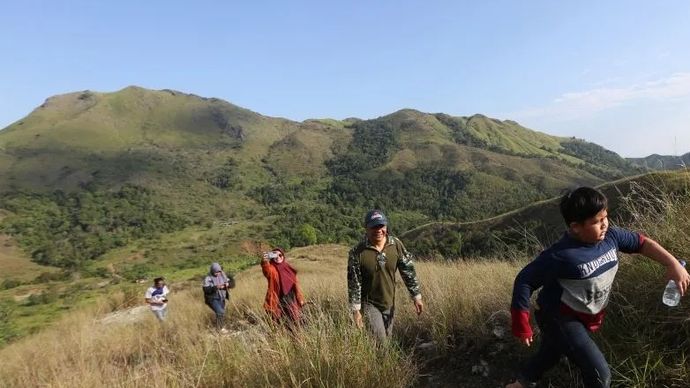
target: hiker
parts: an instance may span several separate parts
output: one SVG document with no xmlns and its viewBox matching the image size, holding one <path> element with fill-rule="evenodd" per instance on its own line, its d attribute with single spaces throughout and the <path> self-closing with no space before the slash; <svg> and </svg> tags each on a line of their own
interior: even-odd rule
<svg viewBox="0 0 690 388">
<path fill-rule="evenodd" d="M 530 296 L 535 290 L 542 288 L 536 301 L 535 312 L 536 321 L 541 331 L 541 342 L 538 350 L 521 369 L 515 382 L 508 384 L 506 388 L 533 387 L 543 374 L 557 364 L 563 354 L 580 369 L 585 387 L 610 387 L 611 371 L 604 356 L 588 333 L 596 331 L 602 324 L 612 285 L 618 266 L 617 251 L 642 254 L 666 266 L 667 276 L 677 282 L 683 295 L 690 284 L 690 276 L 680 263 L 658 243 L 641 234 L 617 227 L 608 227 L 607 198 L 598 190 L 587 187 L 581 187 L 561 197 L 560 206 L 561 214 L 568 228 L 564 236 L 521 270 L 515 279 L 511 306 L 512 332 L 526 347 L 533 343 L 533 333 L 529 321 Z"/>
<path fill-rule="evenodd" d="M 205 276 L 203 287 L 205 303 L 213 310 L 216 315 L 216 329 L 223 334 L 228 332 L 224 326 L 224 322 L 226 301 L 230 297 L 228 289 L 234 288 L 235 283 L 233 278 L 226 275 L 219 263 L 214 263 L 210 266 L 209 275 Z"/>
<path fill-rule="evenodd" d="M 348 256 L 347 274 L 348 284 L 348 297 L 355 324 L 358 328 L 362 328 L 365 320 L 369 330 L 380 343 L 386 343 L 392 332 L 395 309 L 395 288 L 396 282 L 395 273 L 397 269 L 413 300 L 416 313 L 421 314 L 424 308 L 420 291 L 420 286 L 412 260 L 412 256 L 405 248 L 401 241 L 388 233 L 388 218 L 379 210 L 371 210 L 365 216 L 364 220 L 365 234 L 361 242 L 351 249 Z"/>
<path fill-rule="evenodd" d="M 148 288 L 145 293 L 145 300 L 153 313 L 160 322 L 164 321 L 167 315 L 167 306 L 169 290 L 165 284 L 165 281 L 163 277 L 154 278 L 154 282 L 153 286 Z"/>
<path fill-rule="evenodd" d="M 280 248 L 275 248 L 268 252 L 265 252 L 262 256 L 261 265 L 262 271 L 267 280 L 267 290 L 263 307 L 276 323 L 284 323 L 289 330 L 302 325 L 302 309 L 305 304 L 305 300 L 300 288 L 297 277 L 297 272 L 286 260 L 284 250 Z"/>
</svg>

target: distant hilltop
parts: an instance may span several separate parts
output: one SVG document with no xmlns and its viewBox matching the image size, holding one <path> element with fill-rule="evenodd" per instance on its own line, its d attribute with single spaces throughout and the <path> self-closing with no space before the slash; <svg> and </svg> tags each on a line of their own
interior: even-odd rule
<svg viewBox="0 0 690 388">
<path fill-rule="evenodd" d="M 675 170 L 687 168 L 690 164 L 690 152 L 680 156 L 674 156 L 653 154 L 643 158 L 628 158 L 626 159 L 635 165 L 653 170 Z"/>
</svg>

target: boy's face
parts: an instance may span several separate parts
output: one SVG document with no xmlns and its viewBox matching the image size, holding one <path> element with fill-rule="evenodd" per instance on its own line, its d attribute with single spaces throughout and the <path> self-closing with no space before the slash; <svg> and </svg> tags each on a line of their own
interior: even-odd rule
<svg viewBox="0 0 690 388">
<path fill-rule="evenodd" d="M 608 227 L 608 214 L 607 209 L 603 209 L 594 216 L 589 218 L 582 222 L 574 222 L 570 224 L 570 230 L 572 235 L 579 240 L 586 243 L 596 243 L 604 240 Z"/>
</svg>

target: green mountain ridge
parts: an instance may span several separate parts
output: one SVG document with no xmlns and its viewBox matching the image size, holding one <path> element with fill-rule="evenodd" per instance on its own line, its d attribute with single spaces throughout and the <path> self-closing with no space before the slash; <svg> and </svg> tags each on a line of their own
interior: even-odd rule
<svg viewBox="0 0 690 388">
<path fill-rule="evenodd" d="M 690 152 L 680 156 L 665 155 L 653 154 L 643 158 L 625 158 L 634 165 L 653 170 L 675 170 L 687 168 L 690 163 Z"/>
<path fill-rule="evenodd" d="M 156 154 L 161 158 L 170 157 L 166 152 L 184 150 L 204 150 L 219 153 L 231 150 L 235 159 L 249 162 L 256 162 L 283 143 L 282 151 L 297 156 L 297 168 L 311 164 L 322 165 L 329 156 L 330 139 L 339 135 L 341 141 L 347 141 L 348 129 L 362 120 L 306 120 L 300 123 L 284 119 L 268 117 L 214 98 L 206 98 L 170 90 L 152 91 L 133 86 L 114 93 L 78 92 L 52 97 L 25 118 L 0 131 L 0 145 L 2 164 L 0 179 L 12 181 L 17 189 L 32 181 L 26 177 L 33 174 L 44 184 L 26 185 L 34 190 L 43 185 L 49 188 L 74 188 L 76 181 L 95 180 L 77 163 L 77 159 L 119 156 L 137 161 L 137 152 Z M 551 136 L 527 129 L 512 121 L 503 122 L 480 115 L 465 117 L 454 117 L 442 114 L 428 114 L 409 109 L 403 110 L 372 120 L 399 128 L 403 150 L 435 152 L 433 145 L 464 145 L 494 152 L 527 157 L 550 157 L 579 165 L 593 162 L 566 151 L 573 140 Z M 66 161 L 62 167 L 53 161 L 48 162 L 48 158 Z M 120 183 L 127 177 L 117 176 L 113 180 Z M 303 152 L 315 154 L 304 157 Z M 243 167 L 251 170 L 251 163 Z"/>
<path fill-rule="evenodd" d="M 99 180 L 80 161 L 97 158 L 138 162 L 143 153 L 160 158 L 185 157 L 190 150 L 213 150 L 234 149 L 237 153 L 251 153 L 261 146 L 265 148 L 292 130 L 292 123 L 287 120 L 268 118 L 220 100 L 203 98 L 171 91 L 150 91 L 135 87 L 128 87 L 118 92 L 105 94 L 89 92 L 72 93 L 51 98 L 24 119 L 1 131 L 4 158 L 14 158 L 2 172 L 19 182 L 20 187 L 26 182 L 25 177 L 36 170 L 41 170 L 36 175 L 42 178 L 58 177 L 67 178 L 76 171 L 91 175 L 88 180 Z M 56 181 L 48 179 L 48 188 L 75 188 L 70 179 Z M 105 185 L 127 181 L 126 176 L 115 176 L 111 181 L 101 179 Z M 145 166 L 134 165 L 129 173 L 146 172 Z M 65 164 L 61 167 L 55 160 L 45 161 L 47 156 Z M 255 147 L 241 147 L 245 142 Z M 35 190 L 42 185 L 28 186 Z M 89 160 L 92 164 L 107 165 Z"/>
<path fill-rule="evenodd" d="M 599 184 L 643 171 L 612 152 L 584 140 L 551 136 L 530 130 L 510 120 L 502 121 L 479 115 L 459 117 L 404 109 L 372 120 L 311 119 L 300 122 L 265 116 L 222 100 L 167 90 L 154 91 L 132 86 L 113 93 L 77 92 L 52 97 L 24 118 L 0 131 L 0 208 L 10 209 L 15 215 L 3 221 L 4 228 L 15 235 L 32 257 L 48 264 L 77 265 L 85 259 L 91 260 L 134 238 L 143 238 L 189 225 L 211 225 L 218 221 L 255 223 L 251 231 L 234 237 L 238 241 L 249 239 L 266 240 L 286 246 L 351 241 L 358 237 L 361 214 L 371 207 L 383 208 L 396 220 L 395 229 L 401 232 L 430 221 L 477 220 L 496 215 L 557 194 L 567 186 Z M 143 221 L 151 234 L 139 234 L 127 224 L 127 217 L 138 212 L 151 218 Z M 59 245 L 84 257 L 47 257 L 45 251 L 66 255 L 47 247 Z M 176 220 L 166 226 L 164 220 Z"/>
</svg>

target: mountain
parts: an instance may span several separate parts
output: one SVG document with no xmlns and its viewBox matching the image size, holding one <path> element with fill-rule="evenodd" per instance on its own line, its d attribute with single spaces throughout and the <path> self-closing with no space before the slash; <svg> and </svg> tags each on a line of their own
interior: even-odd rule
<svg viewBox="0 0 690 388">
<path fill-rule="evenodd" d="M 285 246 L 354 241 L 361 231 L 360 218 L 368 208 L 380 207 L 390 214 L 396 231 L 404 231 L 430 221 L 481 220 L 557 194 L 566 187 L 599 184 L 643 171 L 613 152 L 583 140 L 551 136 L 525 128 L 512 120 L 501 121 L 481 115 L 457 117 L 405 109 L 371 120 L 316 119 L 299 122 L 262 115 L 215 98 L 206 98 L 171 90 L 154 91 L 132 86 L 114 93 L 78 92 L 52 97 L 26 117 L 0 131 L 0 206 L 13 214 L 2 222 L 4 232 L 16 237 L 31 256 L 40 263 L 76 268 L 136 239 L 148 239 L 195 225 L 213 229 L 215 224 L 240 225 L 229 241 L 264 240 Z"/>
<path fill-rule="evenodd" d="M 337 131 L 337 126 L 320 125 L 316 122 L 301 126 L 288 120 L 266 117 L 217 99 L 200 97 L 168 90 L 153 91 L 135 87 L 129 87 L 114 93 L 97 93 L 86 91 L 52 97 L 26 117 L 0 132 L 0 151 L 3 162 L 0 177 L 3 191 L 23 189 L 38 190 L 62 189 L 70 192 L 89 183 L 111 188 L 127 183 L 151 186 L 169 181 L 194 181 L 222 166 L 231 158 L 239 164 L 238 168 L 246 173 L 237 179 L 266 179 L 267 172 L 260 159 L 267 154 L 270 147 L 291 136 L 296 142 L 314 132 L 316 137 L 330 129 Z M 328 134 L 327 139 L 337 139 L 337 134 Z M 304 155 L 318 159 L 322 155 Z"/>
<path fill-rule="evenodd" d="M 372 128 L 382 126 L 391 128 L 395 143 L 395 152 L 385 167 L 397 171 L 413 168 L 421 163 L 442 161 L 445 165 L 462 169 L 484 163 L 511 165 L 511 156 L 527 159 L 552 159 L 559 163 L 569 163 L 571 167 L 592 170 L 584 179 L 601 179 L 628 174 L 633 170 L 630 164 L 613 153 L 593 144 L 575 139 L 560 138 L 529 130 L 512 121 L 503 122 L 480 115 L 468 117 L 454 117 L 443 114 L 427 114 L 407 109 L 377 119 L 364 121 L 308 120 L 302 123 L 264 116 L 215 98 L 205 98 L 170 90 L 154 91 L 132 86 L 114 93 L 78 92 L 52 97 L 25 118 L 0 131 L 0 191 L 72 189 L 91 183 L 111 188 L 129 182 L 146 186 L 153 185 L 151 181 L 182 180 L 186 182 L 223 166 L 230 157 L 242 172 L 237 178 L 250 186 L 268 181 L 271 177 L 321 177 L 328 175 L 323 163 L 333 156 L 333 143 L 348 144 L 354 128 L 368 124 Z M 530 169 L 550 170 L 543 160 L 528 161 Z"/>
<path fill-rule="evenodd" d="M 690 152 L 680 156 L 663 155 L 653 154 L 643 158 L 625 158 L 634 165 L 653 170 L 674 170 L 687 168 L 690 163 Z"/>
</svg>

